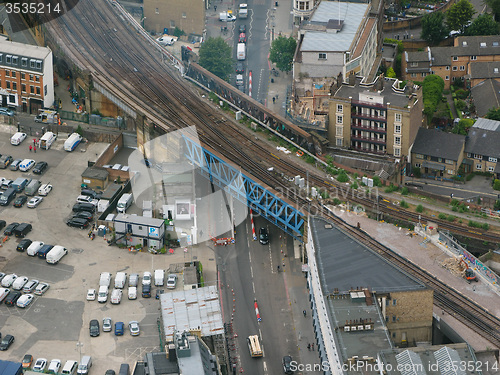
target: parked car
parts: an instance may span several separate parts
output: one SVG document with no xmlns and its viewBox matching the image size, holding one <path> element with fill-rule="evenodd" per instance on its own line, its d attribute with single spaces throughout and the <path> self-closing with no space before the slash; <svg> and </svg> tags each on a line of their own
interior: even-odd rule
<svg viewBox="0 0 500 375">
<path fill-rule="evenodd" d="M 269 243 L 269 238 L 268 233 L 266 228 L 262 227 L 259 232 L 259 240 L 260 244 L 265 245 Z"/>
<path fill-rule="evenodd" d="M 96 206 L 92 204 L 88 203 L 82 203 L 78 202 L 73 206 L 72 211 L 75 212 L 85 211 L 92 212 L 92 213 L 95 212 Z"/>
<path fill-rule="evenodd" d="M 44 242 L 38 241 L 34 241 L 29 246 L 26 251 L 28 256 L 36 256 L 39 250 L 45 245 Z"/>
<path fill-rule="evenodd" d="M 50 363 L 47 369 L 47 373 L 52 374 L 58 374 L 59 370 L 61 366 L 61 360 L 59 359 L 53 359 Z"/>
<path fill-rule="evenodd" d="M 86 298 L 88 302 L 89 301 L 92 301 L 96 299 L 96 290 L 94 289 L 88 289 Z"/>
<path fill-rule="evenodd" d="M 50 288 L 50 285 L 48 283 L 40 282 L 36 288 L 34 294 L 37 295 L 41 296 L 42 295 Z"/>
<path fill-rule="evenodd" d="M 238 44 L 239 43 L 246 43 L 246 34 L 243 32 L 239 34 Z"/>
<path fill-rule="evenodd" d="M 13 116 L 14 116 L 15 112 L 12 110 L 8 108 L 2 107 L 0 109 L 0 115 Z"/>
<path fill-rule="evenodd" d="M 14 306 L 19 298 L 22 296 L 22 293 L 18 291 L 13 291 L 9 293 L 5 300 L 5 304 L 8 306 Z"/>
<path fill-rule="evenodd" d="M 293 371 L 291 367 L 292 361 L 292 357 L 288 355 L 283 357 L 282 362 L 283 366 L 283 370 L 285 374 L 293 374 Z"/>
<path fill-rule="evenodd" d="M 43 201 L 43 197 L 39 196 L 35 196 L 30 199 L 27 205 L 28 208 L 35 208 Z"/>
<path fill-rule="evenodd" d="M 31 159 L 24 159 L 19 166 L 19 170 L 25 172 L 31 169 L 34 165 L 35 164 L 35 160 Z"/>
<path fill-rule="evenodd" d="M 140 334 L 140 330 L 139 323 L 136 321 L 131 321 L 130 323 L 129 321 L 129 326 L 130 334 L 133 336 L 137 336 Z"/>
<path fill-rule="evenodd" d="M 38 358 L 40 359 L 37 359 L 33 367 L 33 371 L 40 372 L 44 372 L 45 368 L 47 364 L 47 359 L 43 358 Z"/>
<path fill-rule="evenodd" d="M 177 275 L 175 274 L 169 274 L 167 280 L 167 289 L 175 289 L 177 281 Z"/>
<path fill-rule="evenodd" d="M 16 226 L 14 230 L 13 231 L 13 235 L 14 233 L 16 237 L 20 237 L 22 238 L 26 236 L 32 229 L 32 225 L 28 223 L 21 223 L 20 225 Z"/>
<path fill-rule="evenodd" d="M 246 33 L 246 25 L 243 24 L 239 26 L 239 33 Z"/>
<path fill-rule="evenodd" d="M 129 284 L 127 284 L 131 287 L 137 287 L 138 285 L 139 278 L 139 274 L 135 273 L 131 274 L 130 273 L 129 280 Z"/>
<path fill-rule="evenodd" d="M 16 278 L 16 279 L 12 284 L 12 289 L 15 290 L 22 290 L 24 286 L 28 281 L 29 280 L 28 277 L 24 276 L 23 276 Z"/>
<path fill-rule="evenodd" d="M 14 159 L 10 165 L 9 169 L 13 171 L 17 171 L 19 169 L 19 165 L 20 165 L 23 159 Z"/>
<path fill-rule="evenodd" d="M 48 166 L 48 163 L 44 161 L 41 161 L 36 163 L 33 169 L 33 173 L 36 174 L 41 174 L 45 171 Z"/>
<path fill-rule="evenodd" d="M 4 220 L 0 220 L 0 230 L 2 230 L 6 225 L 6 221 Z"/>
<path fill-rule="evenodd" d="M 2 155 L 0 158 L 0 169 L 5 169 L 12 163 L 13 159 L 13 157 L 9 155 Z"/>
<path fill-rule="evenodd" d="M 20 241 L 16 248 L 16 250 L 22 252 L 26 250 L 32 243 L 32 241 L 28 239 L 24 239 Z"/>
<path fill-rule="evenodd" d="M 11 144 L 16 146 L 19 145 L 26 139 L 27 135 L 26 133 L 20 132 L 16 132 L 11 138 L 10 140 Z"/>
<path fill-rule="evenodd" d="M 23 357 L 22 364 L 23 369 L 30 369 L 33 362 L 33 357 L 31 354 L 27 354 Z"/>
<path fill-rule="evenodd" d="M 10 236 L 13 234 L 14 229 L 18 226 L 19 226 L 19 223 L 15 222 L 10 224 L 9 224 L 4 231 L 4 234 Z"/>
<path fill-rule="evenodd" d="M 145 298 L 150 298 L 151 296 L 151 285 L 149 284 L 145 284 L 147 285 L 143 285 L 142 290 L 142 297 Z"/>
<path fill-rule="evenodd" d="M 31 303 L 34 298 L 34 295 L 32 294 L 24 294 L 26 295 L 22 295 L 17 301 L 17 306 L 21 308 L 25 308 Z"/>
<path fill-rule="evenodd" d="M 39 197 L 40 196 L 46 196 L 50 193 L 52 189 L 52 185 L 50 184 L 43 184 L 38 190 Z"/>
<path fill-rule="evenodd" d="M 0 302 L 3 302 L 10 292 L 10 289 L 6 288 L 0 288 Z"/>
<path fill-rule="evenodd" d="M 39 282 L 38 280 L 34 279 L 29 281 L 24 285 L 23 290 L 24 293 L 30 293 L 34 292 L 35 288 L 38 286 Z"/>
<path fill-rule="evenodd" d="M 124 333 L 124 323 L 122 322 L 116 322 L 115 325 L 115 335 L 118 336 L 122 336 Z"/>
<path fill-rule="evenodd" d="M 6 275 L 2 280 L 1 282 L 1 286 L 6 288 L 11 287 L 12 283 L 17 279 L 17 275 L 13 273 L 13 274 Z"/>
<path fill-rule="evenodd" d="M 10 346 L 11 346 L 15 339 L 13 335 L 7 334 L 2 340 L 0 344 L 0 350 L 3 351 L 8 350 Z"/>
<path fill-rule="evenodd" d="M 112 291 L 110 300 L 111 304 L 120 304 L 122 296 L 122 292 L 123 293 L 121 289 L 116 289 L 116 288 Z"/>
<path fill-rule="evenodd" d="M 112 319 L 108 317 L 105 317 L 103 320 L 102 328 L 103 332 L 110 332 L 112 329 Z"/>
<path fill-rule="evenodd" d="M 73 217 L 67 221 L 67 225 L 71 227 L 74 227 L 82 229 L 87 228 L 89 224 L 89 220 L 87 219 L 75 217 Z"/>
<path fill-rule="evenodd" d="M 22 195 L 18 197 L 14 200 L 13 206 L 17 208 L 20 208 L 27 202 L 28 198 L 26 195 Z"/>
<path fill-rule="evenodd" d="M 94 319 L 90 321 L 89 326 L 90 335 L 91 337 L 95 337 L 99 336 L 100 332 L 100 329 L 98 320 Z"/>
<path fill-rule="evenodd" d="M 243 63 L 242 62 L 238 62 L 236 65 L 236 73 L 239 74 L 243 74 L 245 70 L 244 67 Z"/>
<path fill-rule="evenodd" d="M 93 213 L 86 211 L 80 211 L 73 215 L 72 219 L 78 218 L 80 219 L 84 219 L 88 221 L 91 221 L 93 218 Z"/>
<path fill-rule="evenodd" d="M 128 288 L 128 299 L 132 300 L 137 298 L 137 287 L 132 286 Z"/>
<path fill-rule="evenodd" d="M 147 271 L 143 273 L 142 285 L 151 285 L 151 279 L 152 277 L 150 272 Z"/>
</svg>

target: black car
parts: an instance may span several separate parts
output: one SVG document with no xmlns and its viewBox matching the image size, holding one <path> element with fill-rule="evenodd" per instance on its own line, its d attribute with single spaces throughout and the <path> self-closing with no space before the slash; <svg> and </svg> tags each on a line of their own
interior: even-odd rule
<svg viewBox="0 0 500 375">
<path fill-rule="evenodd" d="M 164 290 L 162 289 L 158 289 L 156 290 L 156 294 L 155 298 L 158 299 L 159 299 L 161 294 L 164 294 Z"/>
<path fill-rule="evenodd" d="M 90 336 L 92 337 L 96 337 L 100 335 L 100 328 L 99 321 L 95 319 L 94 319 L 90 321 L 89 326 Z"/>
<path fill-rule="evenodd" d="M 73 217 L 67 221 L 67 225 L 71 227 L 76 227 L 82 229 L 87 228 L 89 224 L 89 220 L 82 218 Z"/>
<path fill-rule="evenodd" d="M 239 74 L 240 74 L 244 73 L 245 69 L 243 64 L 242 62 L 238 62 L 236 65 L 236 73 Z"/>
<path fill-rule="evenodd" d="M 14 207 L 19 208 L 21 207 L 27 202 L 28 198 L 26 195 L 22 195 L 18 197 L 17 197 L 14 202 L 13 205 Z"/>
<path fill-rule="evenodd" d="M 106 369 L 105 375 L 115 375 L 115 371 L 111 369 L 107 370 Z"/>
<path fill-rule="evenodd" d="M 81 211 L 74 214 L 72 218 L 76 218 L 85 219 L 89 221 L 91 221 L 93 218 L 93 213 L 86 211 Z"/>
<path fill-rule="evenodd" d="M 6 335 L 2 340 L 0 344 L 0 350 L 3 351 L 7 350 L 14 341 L 14 336 L 10 335 Z"/>
<path fill-rule="evenodd" d="M 294 373 L 291 367 L 292 359 L 292 357 L 290 356 L 284 356 L 282 360 L 283 366 L 283 370 L 285 374 L 292 374 Z"/>
<path fill-rule="evenodd" d="M 242 24 L 244 25 L 240 25 L 239 28 L 239 33 L 246 33 L 246 25 Z"/>
<path fill-rule="evenodd" d="M 9 236 L 13 234 L 14 229 L 18 226 L 19 226 L 19 223 L 15 222 L 10 224 L 5 228 L 4 234 Z"/>
<path fill-rule="evenodd" d="M 13 235 L 14 233 L 16 237 L 25 237 L 27 233 L 29 233 L 32 229 L 32 225 L 28 223 L 23 223 L 19 225 L 13 230 Z"/>
<path fill-rule="evenodd" d="M 151 296 L 151 285 L 143 285 L 142 288 L 142 297 L 145 298 L 150 298 Z"/>
<path fill-rule="evenodd" d="M 22 293 L 18 291 L 11 291 L 5 299 L 5 304 L 8 306 L 12 306 L 16 305 L 17 300 L 21 297 Z"/>
<path fill-rule="evenodd" d="M 33 169 L 33 173 L 36 174 L 42 174 L 48 166 L 48 163 L 44 161 L 39 161 L 41 162 L 36 163 Z"/>
<path fill-rule="evenodd" d="M 85 189 L 82 189 L 80 195 L 84 195 L 89 196 L 94 199 L 100 199 L 102 192 L 97 192 L 92 189 L 87 188 L 83 188 Z"/>
<path fill-rule="evenodd" d="M 78 202 L 72 207 L 73 212 L 80 212 L 82 211 L 95 212 L 96 207 L 93 204 L 89 203 L 82 203 Z"/>
<path fill-rule="evenodd" d="M 13 159 L 13 157 L 9 155 L 2 155 L 0 158 L 0 167 L 1 169 L 5 169 L 12 163 Z"/>
<path fill-rule="evenodd" d="M 6 221 L 4 220 L 0 220 L 0 230 L 4 228 L 6 225 Z"/>
<path fill-rule="evenodd" d="M 31 245 L 32 241 L 28 239 L 24 239 L 22 240 L 21 240 L 16 248 L 16 250 L 22 252 L 24 251 Z"/>
<path fill-rule="evenodd" d="M 262 227 L 259 232 L 259 242 L 263 245 L 265 245 L 269 243 L 269 238 L 268 233 L 266 228 Z"/>
</svg>

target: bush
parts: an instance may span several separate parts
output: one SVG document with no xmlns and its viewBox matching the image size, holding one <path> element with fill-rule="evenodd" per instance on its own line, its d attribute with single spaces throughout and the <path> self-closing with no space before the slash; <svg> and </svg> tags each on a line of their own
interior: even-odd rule
<svg viewBox="0 0 500 375">
<path fill-rule="evenodd" d="M 395 191 L 398 191 L 399 188 L 391 183 L 389 187 L 388 187 L 384 190 L 386 194 L 387 193 L 391 193 Z"/>
<path fill-rule="evenodd" d="M 489 230 L 489 224 L 487 223 L 483 223 L 481 227 L 482 227 L 483 230 Z"/>
<path fill-rule="evenodd" d="M 333 201 L 333 203 L 335 206 L 341 204 L 341 200 L 337 198 L 334 198 Z"/>
<path fill-rule="evenodd" d="M 500 190 L 500 181 L 499 179 L 495 179 L 493 185 L 493 189 L 496 190 Z"/>
<path fill-rule="evenodd" d="M 421 176 L 421 169 L 418 167 L 413 167 L 413 173 L 415 177 L 420 178 Z"/>
<path fill-rule="evenodd" d="M 424 208 L 422 204 L 419 204 L 416 208 L 416 212 L 421 213 L 424 211 Z"/>
<path fill-rule="evenodd" d="M 337 181 L 342 182 L 349 182 L 349 178 L 345 172 L 340 173 L 337 177 Z"/>
<path fill-rule="evenodd" d="M 382 183 L 380 179 L 380 177 L 376 176 L 374 176 L 373 179 L 373 185 L 377 187 L 382 187 Z"/>
<path fill-rule="evenodd" d="M 466 90 L 462 89 L 459 89 L 455 91 L 457 98 L 462 99 L 466 99 L 469 94 L 470 93 Z"/>
<path fill-rule="evenodd" d="M 441 212 L 438 216 L 438 218 L 442 220 L 446 220 L 447 216 L 446 214 L 442 213 Z"/>
<path fill-rule="evenodd" d="M 447 219 L 449 222 L 453 222 L 454 221 L 456 217 L 452 215 L 449 215 L 447 218 Z"/>
<path fill-rule="evenodd" d="M 407 202 L 403 200 L 401 200 L 400 204 L 400 208 L 401 207 L 406 209 L 410 207 L 409 206 Z"/>
<path fill-rule="evenodd" d="M 466 105 L 465 101 L 458 99 L 455 104 L 457 110 L 463 111 L 466 106 Z"/>
<path fill-rule="evenodd" d="M 401 194 L 405 196 L 409 194 L 409 191 L 407 187 L 403 187 Z"/>
<path fill-rule="evenodd" d="M 465 179 L 467 180 L 465 181 L 469 181 L 473 179 L 472 178 L 476 175 L 473 173 L 471 173 L 467 175 Z"/>
<path fill-rule="evenodd" d="M 358 189 L 358 184 L 355 182 L 354 181 L 351 185 L 351 188 L 354 189 Z"/>
</svg>

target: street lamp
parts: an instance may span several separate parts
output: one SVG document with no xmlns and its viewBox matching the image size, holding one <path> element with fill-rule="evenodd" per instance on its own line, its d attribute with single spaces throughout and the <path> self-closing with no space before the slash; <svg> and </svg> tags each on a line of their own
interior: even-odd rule
<svg viewBox="0 0 500 375">
<path fill-rule="evenodd" d="M 84 344 L 81 342 L 77 342 L 76 345 L 79 350 L 79 353 L 80 359 L 79 363 L 81 363 L 82 355 L 82 348 Z"/>
</svg>

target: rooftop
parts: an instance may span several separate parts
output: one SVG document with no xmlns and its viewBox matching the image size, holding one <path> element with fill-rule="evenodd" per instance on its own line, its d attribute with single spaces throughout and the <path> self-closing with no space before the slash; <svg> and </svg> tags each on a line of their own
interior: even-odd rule
<svg viewBox="0 0 500 375">
<path fill-rule="evenodd" d="M 8 54 L 23 56 L 40 59 L 44 59 L 49 56 L 52 51 L 47 47 L 43 47 L 27 44 L 10 41 L 3 37 L 0 37 L 0 52 Z"/>
<path fill-rule="evenodd" d="M 468 153 L 481 155 L 495 158 L 500 159 L 500 132 L 496 131 L 492 131 L 473 127 L 469 131 L 465 147 L 465 152 Z"/>
<path fill-rule="evenodd" d="M 473 128 L 478 128 L 493 131 L 500 131 L 500 121 L 497 121 L 484 118 L 478 118 L 476 122 L 474 123 Z"/>
<path fill-rule="evenodd" d="M 405 58 L 407 62 L 430 62 L 430 55 L 428 51 L 413 52 L 409 52 L 405 51 Z"/>
<path fill-rule="evenodd" d="M 497 36 L 464 36 L 455 38 L 455 46 L 451 47 L 431 47 L 432 60 L 433 58 L 432 64 L 440 66 L 446 65 L 450 65 L 452 56 L 473 56 L 496 55 L 500 55 L 500 42 Z"/>
<path fill-rule="evenodd" d="M 500 107 L 500 82 L 493 79 L 486 79 L 486 80 L 471 88 L 471 92 L 474 102 L 476 109 L 477 115 L 481 117 L 485 116 L 490 109 Z"/>
<path fill-rule="evenodd" d="M 354 86 L 350 86 L 346 83 L 343 83 L 341 87 L 337 91 L 334 96 L 335 97 L 349 98 L 350 96 L 354 100 L 360 100 L 360 95 L 368 95 L 383 102 L 384 105 L 391 104 L 391 106 L 402 107 L 406 107 L 412 104 L 412 99 L 408 98 L 404 91 L 396 91 L 393 89 L 393 85 L 397 79 L 383 78 L 383 82 L 381 84 L 383 90 L 377 90 L 378 79 L 374 85 L 362 85 L 361 83 L 362 77 L 357 77 Z"/>
<path fill-rule="evenodd" d="M 493 78 L 500 79 L 500 61 L 495 61 L 493 62 L 474 62 L 470 64 L 470 73 L 471 79 L 489 78 Z"/>
<path fill-rule="evenodd" d="M 153 227 L 160 227 L 164 224 L 164 220 L 160 219 L 144 217 L 143 216 L 123 214 L 120 213 L 115 216 L 115 221 L 129 223 L 137 224 L 141 225 L 145 225 Z"/>
<path fill-rule="evenodd" d="M 81 175 L 82 177 L 95 179 L 104 180 L 108 177 L 109 173 L 106 169 L 100 167 L 96 167 L 94 166 L 92 167 L 87 167 Z"/>
<path fill-rule="evenodd" d="M 332 294 L 337 290 L 341 293 L 348 292 L 356 286 L 369 287 L 373 292 L 386 292 L 425 289 L 424 285 L 409 275 L 397 269 L 380 256 L 342 232 L 327 221 L 318 217 L 312 217 L 311 223 L 316 251 L 319 272 L 322 276 L 321 282 L 324 295 Z"/>
<path fill-rule="evenodd" d="M 364 3 L 336 2 L 326 1 L 320 3 L 310 20 L 305 23 L 303 27 L 306 31 L 300 48 L 302 52 L 313 52 L 317 51 L 326 52 L 348 51 L 352 48 L 355 37 L 371 5 Z M 340 30 L 337 29 L 339 19 L 342 21 Z"/>
<path fill-rule="evenodd" d="M 419 128 L 418 132 L 413 145 L 412 153 L 436 157 L 445 158 L 443 159 L 458 161 L 466 139 L 464 135 L 455 134 L 443 132 L 436 129 L 431 129 Z"/>
</svg>

